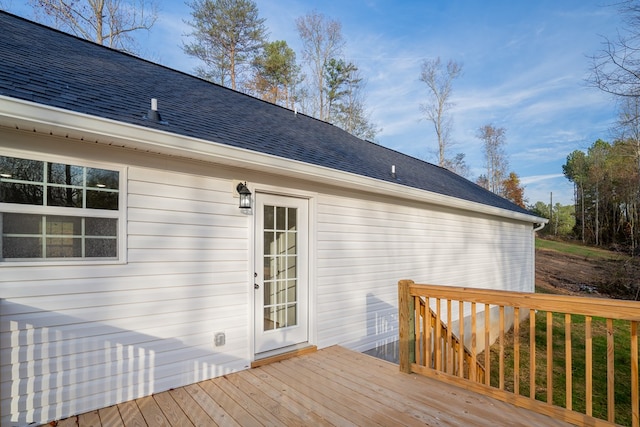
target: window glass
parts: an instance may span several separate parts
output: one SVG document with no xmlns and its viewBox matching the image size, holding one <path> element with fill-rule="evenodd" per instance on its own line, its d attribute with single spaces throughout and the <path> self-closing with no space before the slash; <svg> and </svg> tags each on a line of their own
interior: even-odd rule
<svg viewBox="0 0 640 427">
<path fill-rule="evenodd" d="M 84 176 L 84 168 L 77 166 L 54 163 L 49 163 L 47 183 L 60 184 L 72 186 L 83 186 Z"/>
<path fill-rule="evenodd" d="M 275 208 L 273 206 L 269 206 L 265 205 L 264 208 L 264 229 L 267 230 L 273 230 L 274 228 L 274 220 L 275 216 L 274 211 Z"/>
<path fill-rule="evenodd" d="M 82 225 L 83 217 L 55 216 L 49 216 L 45 218 L 46 222 L 46 235 L 67 236 L 82 236 Z"/>
<path fill-rule="evenodd" d="M 1 156 L 0 157 L 0 178 L 22 181 L 37 182 L 42 182 L 43 180 L 44 162 L 40 161 Z"/>
<path fill-rule="evenodd" d="M 39 205 L 43 205 L 43 189 L 42 185 L 34 185 L 8 182 L 0 177 L 0 202 L 9 203 Z"/>
<path fill-rule="evenodd" d="M 117 257 L 117 218 L 101 218 L 66 216 L 50 216 L 3 213 L 2 217 L 3 231 L 2 258 L 9 258 L 112 258 Z"/>
<path fill-rule="evenodd" d="M 85 228 L 87 236 L 117 236 L 117 220 L 109 218 L 85 218 Z"/>
<path fill-rule="evenodd" d="M 82 208 L 83 200 L 83 192 L 81 188 L 61 187 L 57 187 L 47 186 L 47 206 L 54 206 L 71 207 Z"/>
<path fill-rule="evenodd" d="M 118 193 L 114 192 L 98 191 L 86 190 L 87 198 L 87 208 L 95 209 L 99 209 L 118 210 Z"/>
<path fill-rule="evenodd" d="M 43 220 L 41 216 L 37 215 L 32 215 L 12 214 L 6 213 L 2 215 L 3 234 L 14 234 L 12 235 L 23 234 L 38 235 L 42 234 L 42 228 Z"/>
<path fill-rule="evenodd" d="M 46 258 L 67 258 L 71 257 L 76 258 L 82 257 L 82 242 L 80 239 L 69 237 L 55 237 L 46 239 Z"/>
<path fill-rule="evenodd" d="M 86 182 L 86 186 L 90 188 L 100 188 L 107 189 L 118 190 L 119 186 L 119 174 L 117 171 L 113 171 L 101 169 L 91 168 L 86 168 L 87 174 Z"/>
<path fill-rule="evenodd" d="M 276 229 L 279 230 L 286 230 L 286 208 L 284 207 L 276 207 Z"/>
<path fill-rule="evenodd" d="M 89 258 L 118 258 L 120 173 L 116 171 L 68 164 L 0 156 L 0 203 L 40 206 L 41 214 L 17 212 L 15 207 L 4 214 L 0 208 L 1 247 L 0 262 L 4 259 Z M 67 215 L 51 215 L 63 212 L 58 208 L 75 208 Z M 98 217 L 94 216 L 97 209 L 103 211 Z"/>
<path fill-rule="evenodd" d="M 87 238 L 86 241 L 86 252 L 85 256 L 95 258 L 113 258 L 117 257 L 117 241 L 114 239 L 97 239 Z"/>
<path fill-rule="evenodd" d="M 9 237 L 5 235 L 2 240 L 3 244 L 2 245 L 3 250 L 2 257 L 5 258 L 16 258 L 20 259 L 27 258 L 42 258 L 42 239 L 39 237 L 23 237 L 19 238 L 13 237 Z"/>
<path fill-rule="evenodd" d="M 39 161 L 0 156 L 0 203 L 10 203 L 53 206 L 113 210 L 118 210 L 119 172 L 110 170 L 57 163 L 51 163 Z"/>
</svg>

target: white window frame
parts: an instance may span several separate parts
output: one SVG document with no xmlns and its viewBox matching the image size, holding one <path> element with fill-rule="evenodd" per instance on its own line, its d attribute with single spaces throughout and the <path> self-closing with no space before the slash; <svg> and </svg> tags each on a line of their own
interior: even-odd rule
<svg viewBox="0 0 640 427">
<path fill-rule="evenodd" d="M 98 258 L 83 258 L 77 257 L 65 259 L 57 258 L 30 258 L 20 259 L 12 258 L 5 261 L 0 255 L 0 268 L 14 266 L 76 265 L 126 264 L 127 260 L 126 214 L 127 210 L 126 202 L 127 198 L 127 168 L 120 165 L 91 161 L 75 158 L 50 155 L 36 155 L 30 152 L 23 152 L 16 150 L 0 150 L 0 155 L 10 157 L 20 158 L 38 161 L 71 165 L 92 168 L 111 170 L 119 173 L 118 202 L 118 210 L 50 206 L 8 203 L 0 203 L 0 250 L 2 245 L 2 213 L 32 214 L 36 215 L 105 218 L 117 219 L 118 223 L 117 234 L 117 257 L 104 259 Z"/>
</svg>

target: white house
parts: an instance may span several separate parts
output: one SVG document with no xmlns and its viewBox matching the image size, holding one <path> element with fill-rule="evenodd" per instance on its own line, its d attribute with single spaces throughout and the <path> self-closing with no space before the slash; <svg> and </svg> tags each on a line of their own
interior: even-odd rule
<svg viewBox="0 0 640 427">
<path fill-rule="evenodd" d="M 397 339 L 397 281 L 406 278 L 427 283 L 523 291 L 534 290 L 534 228 L 544 220 L 446 170 L 353 136 L 332 125 L 170 69 L 71 36 L 0 11 L 0 357 L 0 424 L 7 426 L 46 422 L 244 369 L 260 358 L 307 346 L 324 347 L 337 344 L 362 352 Z M 251 208 L 239 209 L 239 192 L 250 192 Z"/>
</svg>

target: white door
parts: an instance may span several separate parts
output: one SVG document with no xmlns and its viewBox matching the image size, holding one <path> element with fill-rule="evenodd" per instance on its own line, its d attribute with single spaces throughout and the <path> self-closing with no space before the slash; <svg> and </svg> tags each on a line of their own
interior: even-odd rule
<svg viewBox="0 0 640 427">
<path fill-rule="evenodd" d="M 304 199 L 256 193 L 256 224 L 256 266 L 254 292 L 255 296 L 255 354 L 267 352 L 308 341 L 308 253 L 309 237 L 308 200 Z"/>
</svg>

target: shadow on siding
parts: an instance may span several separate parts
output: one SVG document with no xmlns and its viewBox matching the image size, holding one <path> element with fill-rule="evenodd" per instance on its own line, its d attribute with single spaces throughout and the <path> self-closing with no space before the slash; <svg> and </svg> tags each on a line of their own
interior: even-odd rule
<svg viewBox="0 0 640 427">
<path fill-rule="evenodd" d="M 0 299 L 0 425 L 17 426 L 47 422 L 111 405 L 231 372 L 218 364 L 234 357 L 191 346 L 179 340 L 150 335 L 111 326 L 99 321 L 92 321 Z"/>
<path fill-rule="evenodd" d="M 383 301 L 371 293 L 367 293 L 367 333 L 369 342 L 373 341 L 373 348 L 363 351 L 363 353 L 369 355 L 394 363 L 398 364 L 399 355 L 398 352 L 398 311 L 397 307 Z"/>
</svg>

